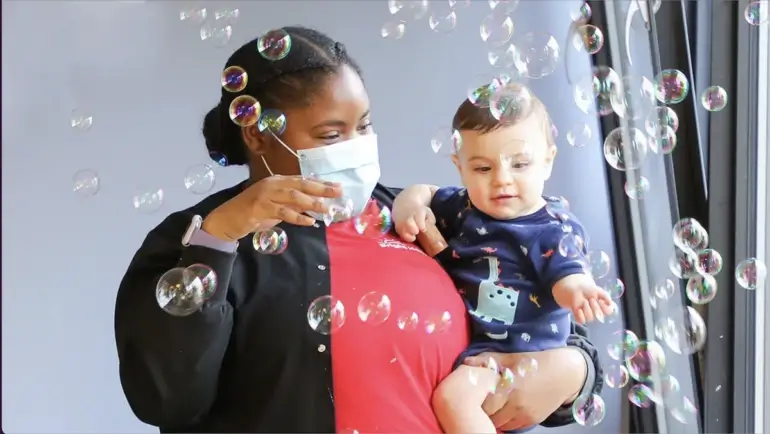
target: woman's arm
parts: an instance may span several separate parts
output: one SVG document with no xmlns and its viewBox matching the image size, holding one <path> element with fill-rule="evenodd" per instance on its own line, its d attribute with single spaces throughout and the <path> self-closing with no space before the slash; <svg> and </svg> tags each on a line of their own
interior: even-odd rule
<svg viewBox="0 0 770 434">
<path fill-rule="evenodd" d="M 192 220 L 191 213 L 174 213 L 150 232 L 132 260 L 118 290 L 115 311 L 115 334 L 118 353 L 120 378 L 124 393 L 133 412 L 141 421 L 154 426 L 172 429 L 189 425 L 208 412 L 215 399 L 220 368 L 229 340 L 232 327 L 232 306 L 225 300 L 235 255 L 199 246 L 181 246 L 182 236 Z M 215 271 L 218 277 L 218 289 L 201 310 L 187 317 L 173 317 L 159 308 L 155 295 L 156 285 L 162 274 L 174 267 L 185 267 L 197 263 L 206 264 Z"/>
</svg>

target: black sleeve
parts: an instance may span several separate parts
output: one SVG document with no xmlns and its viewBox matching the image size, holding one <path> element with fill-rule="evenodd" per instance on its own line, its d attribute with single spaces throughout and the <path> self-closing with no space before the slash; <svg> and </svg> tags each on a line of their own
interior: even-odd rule
<svg viewBox="0 0 770 434">
<path fill-rule="evenodd" d="M 590 394 L 599 394 L 603 387 L 603 373 L 597 350 L 587 337 L 587 327 L 573 322 L 570 335 L 567 342 L 568 346 L 573 347 L 579 350 L 585 358 L 587 366 L 587 371 L 586 380 L 582 389 L 579 395 Z M 568 404 L 561 407 L 547 418 L 542 424 L 542 426 L 549 427 L 554 427 L 563 426 L 575 423 L 574 417 L 572 413 L 572 405 Z"/>
<path fill-rule="evenodd" d="M 189 426 L 208 412 L 215 398 L 220 367 L 229 341 L 233 320 L 233 309 L 226 298 L 235 255 L 197 246 L 182 247 L 182 236 L 192 220 L 191 213 L 174 213 L 150 232 L 132 260 L 118 290 L 115 309 L 115 330 L 121 385 L 132 411 L 141 421 L 154 426 L 168 428 Z M 185 317 L 170 316 L 160 308 L 155 297 L 155 287 L 162 274 L 174 267 L 185 267 L 197 263 L 206 264 L 214 270 L 219 278 L 216 291 L 199 312 Z"/>
</svg>

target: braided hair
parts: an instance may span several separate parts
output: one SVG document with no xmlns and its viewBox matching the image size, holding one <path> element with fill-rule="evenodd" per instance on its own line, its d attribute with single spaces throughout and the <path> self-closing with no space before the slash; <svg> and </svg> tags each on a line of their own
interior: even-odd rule
<svg viewBox="0 0 770 434">
<path fill-rule="evenodd" d="M 263 108 L 283 109 L 307 105 L 328 77 L 336 73 L 344 65 L 350 66 L 361 75 L 360 68 L 349 56 L 344 46 L 323 33 L 312 29 L 297 26 L 281 28 L 291 37 L 291 49 L 286 57 L 278 60 L 269 60 L 261 56 L 258 50 L 258 39 L 248 42 L 233 53 L 228 60 L 225 67 L 236 66 L 244 69 L 248 75 L 247 85 L 242 91 L 235 93 L 222 89 L 220 101 L 205 117 L 202 132 L 210 155 L 225 156 L 228 165 L 248 165 L 248 157 L 245 144 L 242 139 L 241 128 L 230 120 L 228 110 L 232 100 L 241 95 L 249 95 L 257 99 Z"/>
</svg>

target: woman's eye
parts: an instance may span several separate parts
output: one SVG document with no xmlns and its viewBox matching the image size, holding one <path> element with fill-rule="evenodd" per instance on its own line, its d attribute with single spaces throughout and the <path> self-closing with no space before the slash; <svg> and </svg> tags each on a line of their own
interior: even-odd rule
<svg viewBox="0 0 770 434">
<path fill-rule="evenodd" d="M 360 126 L 359 127 L 359 131 L 361 131 L 369 129 L 372 127 L 372 123 L 370 122 L 368 122 L 364 124 Z"/>
<path fill-rule="evenodd" d="M 475 169 L 478 172 L 487 172 L 491 169 L 488 167 L 479 167 Z"/>
</svg>

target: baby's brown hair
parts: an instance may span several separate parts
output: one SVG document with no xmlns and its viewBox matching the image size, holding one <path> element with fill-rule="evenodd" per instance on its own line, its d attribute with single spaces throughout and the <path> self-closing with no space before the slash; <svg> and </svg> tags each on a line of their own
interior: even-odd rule
<svg viewBox="0 0 770 434">
<path fill-rule="evenodd" d="M 466 98 L 458 108 L 453 119 L 452 128 L 459 131 L 466 130 L 474 131 L 484 134 L 491 132 L 503 127 L 514 125 L 534 115 L 541 120 L 548 145 L 555 146 L 555 139 L 551 119 L 543 102 L 532 93 L 530 89 L 518 83 L 509 83 L 502 86 L 497 92 L 501 91 L 515 93 L 526 93 L 529 97 L 529 102 L 511 116 L 506 115 L 500 120 L 493 115 L 490 109 L 489 104 L 495 95 L 481 99 L 475 103 Z M 489 89 L 483 89 L 485 93 Z M 479 101 L 484 103 L 479 105 Z"/>
</svg>

